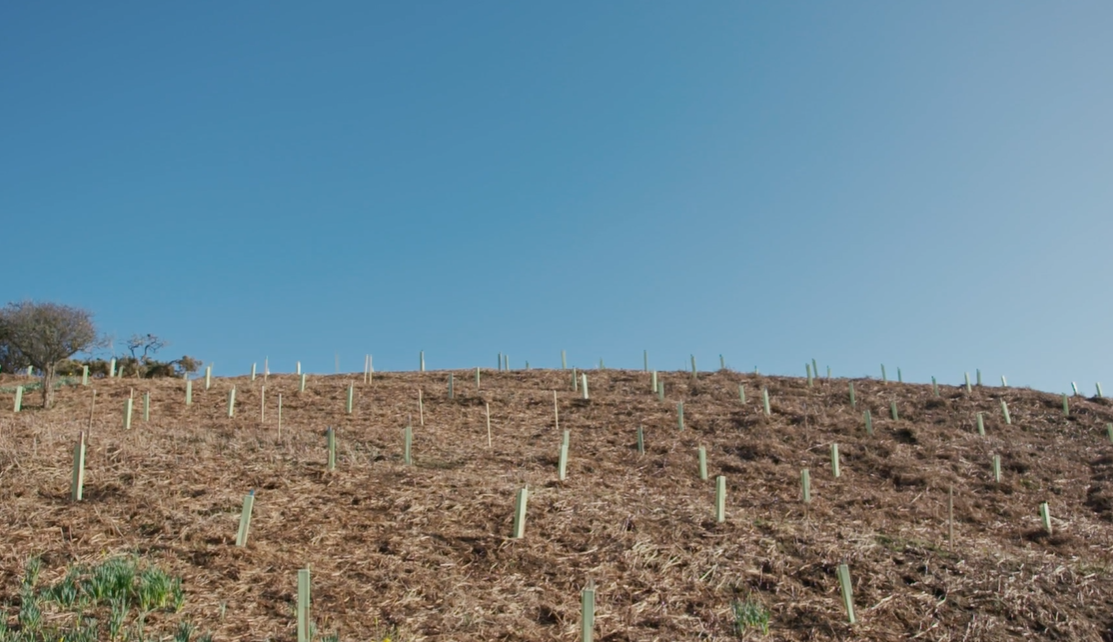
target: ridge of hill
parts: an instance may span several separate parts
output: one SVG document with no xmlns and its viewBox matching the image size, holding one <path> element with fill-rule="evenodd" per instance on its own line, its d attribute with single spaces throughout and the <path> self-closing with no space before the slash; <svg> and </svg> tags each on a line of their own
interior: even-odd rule
<svg viewBox="0 0 1113 642">
<path fill-rule="evenodd" d="M 151 559 L 182 577 L 189 600 L 182 614 L 223 640 L 293 640 L 297 569 L 313 568 L 313 616 L 320 630 L 358 641 L 389 632 L 393 640 L 579 640 L 580 589 L 591 580 L 597 585 L 595 640 L 737 640 L 735 605 L 758 605 L 770 615 L 768 639 L 1113 640 L 1113 448 L 1107 430 L 1113 411 L 1108 399 L 1072 397 L 1065 417 L 1060 396 L 1019 388 L 931 386 L 860 379 L 802 379 L 730 372 L 660 372 L 665 400 L 652 393 L 649 373 L 623 370 L 588 370 L 590 401 L 573 391 L 570 370 L 484 371 L 477 391 L 473 370 L 452 371 L 455 399 L 447 398 L 448 371 L 375 374 L 369 385 L 358 375 L 311 376 L 303 393 L 294 375 L 271 375 L 266 382 L 243 377 L 214 379 L 211 391 L 195 380 L 188 408 L 182 380 L 102 380 L 59 390 L 56 409 L 11 412 L 11 394 L 0 395 L 0 610 L 14 628 L 25 560 L 41 555 L 46 581 L 63 575 L 66 566 L 123 551 Z M 81 430 L 89 430 L 84 501 L 69 502 L 73 445 Z M 234 546 L 243 495 L 254 488 L 256 498 L 248 545 Z M 848 625 L 836 575 L 840 562 L 849 566 L 857 624 Z M 525 538 L 511 539 L 515 493 L 529 486 Z M 567 480 L 556 479 L 562 431 L 570 431 Z M 715 479 L 726 478 L 725 521 L 715 521 Z M 335 428 L 337 470 L 326 471 L 326 426 Z M 403 462 L 403 426 L 413 425 L 413 465 Z M 123 406 L 131 394 L 136 402 L 130 431 L 122 427 Z M 801 502 L 801 470 L 810 473 L 811 502 Z M 840 477 L 832 475 L 831 444 L 839 444 Z M 697 452 L 706 449 L 708 480 L 700 480 Z M 1048 503 L 1053 532 L 1045 532 L 1038 509 Z M 143 393 L 151 394 L 150 421 L 142 421 Z M 226 416 L 229 392 L 235 385 L 235 417 Z M 992 456 L 1000 456 L 1002 480 L 993 480 Z M 637 426 L 643 426 L 645 454 L 637 453 Z M 352 414 L 345 409 L 349 384 L 354 386 Z M 769 391 L 770 417 L 763 412 L 762 389 Z M 277 395 L 282 394 L 282 428 L 277 427 Z M 948 491 L 953 491 L 953 523 L 948 519 Z M 762 639 L 752 627 L 742 637 Z"/>
</svg>

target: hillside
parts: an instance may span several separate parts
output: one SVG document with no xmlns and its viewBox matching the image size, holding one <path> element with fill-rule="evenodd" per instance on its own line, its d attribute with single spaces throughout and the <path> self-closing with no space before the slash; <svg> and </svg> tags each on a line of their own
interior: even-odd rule
<svg viewBox="0 0 1113 642">
<path fill-rule="evenodd" d="M 304 394 L 292 374 L 268 378 L 265 421 L 260 421 L 260 378 L 215 379 L 211 391 L 195 380 L 191 407 L 184 406 L 184 381 L 101 380 L 60 390 L 56 409 L 41 411 L 38 393 L 26 395 L 24 411 L 13 414 L 11 393 L 0 394 L 0 601 L 10 628 L 16 629 L 21 580 L 28 557 L 42 556 L 44 582 L 57 581 L 74 562 L 93 562 L 115 553 L 135 553 L 184 578 L 187 601 L 180 614 L 151 614 L 152 629 L 160 618 L 188 618 L 219 640 L 295 640 L 294 608 L 298 568 L 312 568 L 312 614 L 320 631 L 353 641 L 391 634 L 393 642 L 465 640 L 579 640 L 580 590 L 590 579 L 597 586 L 595 640 L 737 640 L 732 604 L 761 602 L 770 614 L 769 640 L 1002 640 L 1113 640 L 1113 450 L 1106 433 L 1113 409 L 1108 399 L 1070 398 L 1070 417 L 1064 417 L 1060 397 L 1024 389 L 940 386 L 938 398 L 929 386 L 854 379 L 857 407 L 851 408 L 846 379 L 807 381 L 728 372 L 664 373 L 665 401 L 652 394 L 647 372 L 588 370 L 590 401 L 571 390 L 571 371 L 484 371 L 478 392 L 472 371 L 454 371 L 456 399 L 447 399 L 447 372 L 377 373 L 369 385 L 356 375 L 310 376 Z M 93 389 L 97 396 L 89 435 L 84 501 L 69 501 L 73 446 L 89 419 Z M 253 488 L 257 494 L 247 547 L 234 547 L 243 496 Z M 524 539 L 511 539 L 515 494 L 527 484 L 530 491 Z M 858 623 L 848 625 L 835 570 L 847 563 Z M 715 476 L 726 477 L 726 521 L 715 521 Z M 562 430 L 571 431 L 567 480 L 557 481 Z M 326 471 L 326 425 L 336 428 L 337 470 Z M 413 425 L 413 465 L 403 463 L 403 426 Z M 122 429 L 122 407 L 134 388 L 134 425 Z M 948 542 L 948 488 L 953 488 L 954 543 Z M 697 449 L 706 447 L 709 480 L 698 476 Z M 832 477 L 830 444 L 838 443 L 842 475 Z M 811 503 L 801 502 L 801 474 L 810 471 Z M 1038 512 L 1048 502 L 1054 533 L 1046 534 Z M 236 385 L 236 417 L 227 418 L 228 390 Z M 151 394 L 151 421 L 142 421 L 142 393 Z M 348 383 L 355 383 L 354 412 L 344 412 Z M 1002 480 L 993 481 L 992 455 L 1001 456 Z M 637 426 L 644 425 L 645 455 L 636 451 Z M 763 413 L 761 389 L 768 388 L 772 416 Z M 560 432 L 554 426 L 553 389 L 558 394 Z M 986 436 L 977 433 L 975 413 L 984 412 Z M 277 427 L 277 394 L 283 398 L 282 430 Z M 870 409 L 874 434 L 867 434 L 862 414 Z M 490 404 L 491 444 L 489 448 L 484 405 Z M 1000 401 L 1006 400 L 1012 423 L 1004 423 Z M 423 393 L 424 426 L 420 425 L 417 395 Z M 683 402 L 684 430 L 678 429 L 678 402 Z"/>
</svg>

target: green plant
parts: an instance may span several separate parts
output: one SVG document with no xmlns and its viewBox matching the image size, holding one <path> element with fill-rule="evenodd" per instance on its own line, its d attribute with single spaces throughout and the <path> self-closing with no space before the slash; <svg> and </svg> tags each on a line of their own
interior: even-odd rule
<svg viewBox="0 0 1113 642">
<path fill-rule="evenodd" d="M 114 639 L 118 636 L 123 629 L 128 610 L 128 606 L 125 599 L 119 598 L 110 600 L 110 612 L 109 627 L 110 637 Z"/>
<path fill-rule="evenodd" d="M 141 611 L 148 611 L 156 609 L 165 608 L 172 599 L 172 593 L 173 582 L 169 575 L 157 568 L 153 567 L 142 571 L 139 576 L 138 591 L 139 607 Z"/>
<path fill-rule="evenodd" d="M 22 592 L 20 602 L 21 602 L 18 616 L 21 632 L 37 633 L 40 630 L 42 622 L 42 614 L 38 597 L 28 589 Z"/>
<path fill-rule="evenodd" d="M 27 559 L 19 593 L 17 616 L 18 626 L 15 631 L 8 631 L 7 614 L 0 607 L 0 642 L 99 642 L 102 622 L 107 630 L 105 639 L 140 642 L 175 639 L 188 642 L 193 631 L 192 624 L 169 618 L 159 618 L 148 625 L 147 614 L 155 609 L 176 612 L 185 604 L 181 580 L 152 565 L 141 563 L 137 557 L 114 557 L 92 566 L 75 565 L 68 567 L 62 579 L 51 585 L 38 586 L 43 567 L 40 559 L 34 557 Z"/>
<path fill-rule="evenodd" d="M 735 600 L 732 604 L 736 634 L 741 637 L 751 628 L 759 630 L 763 635 L 768 633 L 770 618 L 769 612 L 761 601 L 748 596 L 744 601 Z"/>
<path fill-rule="evenodd" d="M 189 620 L 182 620 L 179 624 L 174 634 L 173 642 L 188 642 L 196 627 Z"/>
<path fill-rule="evenodd" d="M 25 564 L 25 574 L 22 586 L 26 589 L 31 589 L 36 584 L 41 572 L 42 564 L 40 557 L 30 557 Z"/>
</svg>

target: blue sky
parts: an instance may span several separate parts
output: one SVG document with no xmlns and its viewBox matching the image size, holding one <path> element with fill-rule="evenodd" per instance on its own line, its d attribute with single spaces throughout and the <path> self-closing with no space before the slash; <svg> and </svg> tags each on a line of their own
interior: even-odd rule
<svg viewBox="0 0 1113 642">
<path fill-rule="evenodd" d="M 1113 2 L 663 2 L 599 3 L 4 3 L 0 8 L 0 219 L 7 272 L 0 300 L 53 300 L 89 308 L 107 334 L 155 333 L 173 341 L 165 356 L 188 354 L 215 363 L 217 374 L 243 373 L 269 355 L 273 371 L 290 370 L 297 359 L 310 371 L 359 370 L 367 352 L 380 370 L 414 369 L 421 349 L 430 368 L 495 367 L 497 352 L 509 353 L 513 366 L 558 367 L 561 348 L 578 366 L 640 367 L 644 348 L 657 369 L 684 369 L 689 354 L 713 368 L 721 352 L 736 369 L 800 375 L 811 357 L 841 376 L 878 375 L 880 362 L 911 380 L 960 382 L 964 371 L 1053 391 L 1113 380 L 1109 358 L 1113 115 Z"/>
</svg>

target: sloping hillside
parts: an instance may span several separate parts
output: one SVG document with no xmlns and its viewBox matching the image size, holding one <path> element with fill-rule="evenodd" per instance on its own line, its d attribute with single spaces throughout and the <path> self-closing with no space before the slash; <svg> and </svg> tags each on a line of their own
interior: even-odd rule
<svg viewBox="0 0 1113 642">
<path fill-rule="evenodd" d="M 377 374 L 369 385 L 357 375 L 311 376 L 304 394 L 292 374 L 268 378 L 265 421 L 260 418 L 262 380 L 218 379 L 208 391 L 194 381 L 192 406 L 184 406 L 184 381 L 105 381 L 61 390 L 57 409 L 11 412 L 11 393 L 0 394 L 0 597 L 10 627 L 16 629 L 21 580 L 28 557 L 43 556 L 42 582 L 56 581 L 73 562 L 94 562 L 114 553 L 135 553 L 183 577 L 188 601 L 180 614 L 151 614 L 151 628 L 162 618 L 189 618 L 217 640 L 295 640 L 296 570 L 312 568 L 312 615 L 320 631 L 353 641 L 391 634 L 398 640 L 578 640 L 581 587 L 595 581 L 597 640 L 735 640 L 737 604 L 761 605 L 771 617 L 768 639 L 1113 640 L 1113 448 L 1105 431 L 1113 412 L 1108 400 L 1071 398 L 1068 418 L 1059 397 L 1023 389 L 940 387 L 936 398 L 930 386 L 854 380 L 857 407 L 851 407 L 847 379 L 815 381 L 734 373 L 661 373 L 666 399 L 658 401 L 646 372 L 589 370 L 590 401 L 572 390 L 571 371 L 484 371 L 479 391 L 472 371 L 455 371 L 455 400 L 447 399 L 447 372 Z M 95 387 L 83 502 L 69 501 L 73 445 L 88 424 Z M 234 547 L 243 496 L 252 488 L 257 493 L 248 545 Z M 858 624 L 848 625 L 836 571 L 841 562 L 849 567 Z M 516 492 L 529 486 L 525 538 L 511 539 Z M 562 430 L 571 431 L 566 481 L 556 479 Z M 326 471 L 326 426 L 334 427 L 338 445 L 336 471 Z M 715 481 L 726 478 L 725 522 L 715 520 Z M 134 388 L 135 408 L 131 430 L 122 429 L 123 404 Z M 403 427 L 412 422 L 412 466 L 403 462 Z M 810 473 L 811 502 L 801 502 L 801 469 Z M 699 479 L 698 447 L 705 446 L 709 479 Z M 831 443 L 838 443 L 842 475 L 832 474 Z M 953 489 L 953 542 L 948 541 L 948 489 Z M 1047 503 L 1054 531 L 1046 533 L 1038 509 Z M 236 385 L 236 417 L 227 418 L 228 391 Z M 143 392 L 151 393 L 150 421 L 142 421 Z M 345 413 L 348 383 L 355 383 L 353 413 Z M 993 481 L 992 458 L 1000 455 L 1002 481 Z M 644 426 L 645 454 L 637 453 L 637 426 Z M 768 389 L 771 417 L 763 413 L 762 389 Z M 976 431 L 977 412 L 984 413 L 985 436 Z M 873 435 L 867 433 L 862 412 L 871 411 Z M 279 392 L 283 403 L 281 432 L 276 418 Z M 554 425 L 554 389 L 557 393 L 559 431 Z M 1006 401 L 1012 424 L 1004 422 L 1001 401 Z M 490 406 L 490 447 L 484 412 Z"/>
</svg>

